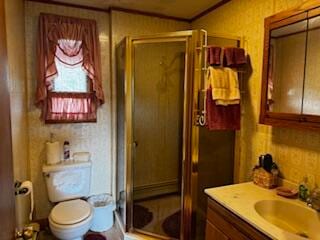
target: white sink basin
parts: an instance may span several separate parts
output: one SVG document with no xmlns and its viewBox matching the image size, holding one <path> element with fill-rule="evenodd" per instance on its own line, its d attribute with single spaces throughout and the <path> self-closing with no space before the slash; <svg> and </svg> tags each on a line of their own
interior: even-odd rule
<svg viewBox="0 0 320 240">
<path fill-rule="evenodd" d="M 257 202 L 256 202 L 254 206 L 257 213 L 263 218 L 270 223 L 286 231 L 297 235 L 303 237 L 311 239 L 320 240 L 320 214 L 314 210 L 305 206 L 300 205 L 295 203 L 291 203 L 287 201 L 275 200 L 262 200 Z"/>
</svg>

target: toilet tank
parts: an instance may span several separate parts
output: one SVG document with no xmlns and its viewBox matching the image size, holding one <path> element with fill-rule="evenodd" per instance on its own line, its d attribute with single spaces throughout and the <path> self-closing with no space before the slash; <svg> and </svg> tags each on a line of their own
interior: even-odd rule
<svg viewBox="0 0 320 240">
<path fill-rule="evenodd" d="M 65 162 L 60 164 L 52 165 L 43 165 L 43 171 L 47 188 L 49 200 L 54 203 L 72 199 L 75 199 L 89 196 L 91 179 L 91 162 L 90 161 L 86 162 Z"/>
</svg>

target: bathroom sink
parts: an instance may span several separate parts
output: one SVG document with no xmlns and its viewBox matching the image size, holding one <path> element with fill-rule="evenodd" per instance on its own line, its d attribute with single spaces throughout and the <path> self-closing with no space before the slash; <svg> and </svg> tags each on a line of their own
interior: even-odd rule
<svg viewBox="0 0 320 240">
<path fill-rule="evenodd" d="M 258 214 L 267 221 L 272 224 L 280 228 L 285 231 L 295 234 L 302 237 L 319 240 L 320 238 L 320 213 L 319 213 L 312 209 L 295 203 L 291 203 L 286 201 L 276 200 L 263 200 L 255 203 L 255 209 Z"/>
</svg>

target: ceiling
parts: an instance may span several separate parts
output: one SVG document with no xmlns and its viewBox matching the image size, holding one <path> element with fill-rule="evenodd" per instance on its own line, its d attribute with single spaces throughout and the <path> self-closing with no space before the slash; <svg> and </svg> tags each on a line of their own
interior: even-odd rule
<svg viewBox="0 0 320 240">
<path fill-rule="evenodd" d="M 144 12 L 157 14 L 179 18 L 187 19 L 191 19 L 211 8 L 219 5 L 224 2 L 228 2 L 225 0 L 48 0 L 45 2 L 56 2 L 77 5 L 85 6 L 103 9 L 107 10 L 113 7 L 116 8 L 123 8 L 131 10 L 136 10 Z"/>
</svg>

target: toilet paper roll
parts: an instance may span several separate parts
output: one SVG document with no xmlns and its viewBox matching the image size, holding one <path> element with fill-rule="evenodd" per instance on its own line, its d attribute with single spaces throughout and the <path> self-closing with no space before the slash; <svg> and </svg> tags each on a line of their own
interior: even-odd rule
<svg viewBox="0 0 320 240">
<path fill-rule="evenodd" d="M 33 189 L 33 185 L 31 181 L 25 181 L 23 182 L 22 183 L 21 188 L 23 189 L 27 189 L 26 193 L 22 195 L 28 196 L 29 194 L 30 196 L 31 201 L 30 206 L 30 211 L 29 218 L 30 222 L 32 219 L 34 208 L 34 200 Z"/>
<path fill-rule="evenodd" d="M 47 142 L 46 145 L 46 154 L 47 164 L 50 165 L 56 164 L 60 162 L 61 151 L 60 144 L 57 140 L 56 142 Z"/>
<path fill-rule="evenodd" d="M 33 185 L 31 181 L 24 181 L 19 188 L 18 194 L 16 196 L 16 201 L 18 205 L 19 203 L 20 209 L 20 213 L 16 216 L 19 217 L 24 218 L 25 212 L 27 212 L 27 208 L 29 209 L 28 214 L 29 220 L 31 221 L 33 216 L 34 206 L 34 200 L 33 189 Z M 30 203 L 30 207 L 28 207 L 26 206 L 26 202 Z M 25 221 L 25 219 L 21 219 L 21 221 Z"/>
</svg>

